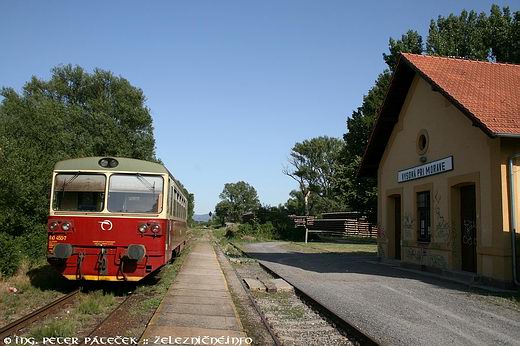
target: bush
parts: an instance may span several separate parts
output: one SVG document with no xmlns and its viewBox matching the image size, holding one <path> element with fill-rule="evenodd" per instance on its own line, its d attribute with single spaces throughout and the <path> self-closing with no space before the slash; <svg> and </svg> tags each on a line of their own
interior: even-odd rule
<svg viewBox="0 0 520 346">
<path fill-rule="evenodd" d="M 226 238 L 230 239 L 232 238 L 236 238 L 253 237 L 262 240 L 268 240 L 276 238 L 275 229 L 271 222 L 268 222 L 264 224 L 259 224 L 255 222 L 249 223 L 241 224 L 236 227 L 228 227 L 225 234 Z"/>
<path fill-rule="evenodd" d="M 236 236 L 239 231 L 237 224 L 231 224 L 225 227 L 225 237 L 228 238 L 232 238 L 236 237 Z"/>
<path fill-rule="evenodd" d="M 45 259 L 47 242 L 47 234 L 45 225 L 41 225 L 35 228 L 35 230 L 24 233 L 22 236 L 16 238 L 20 245 L 20 249 L 23 254 L 27 257 L 31 266 L 41 263 Z"/>
<path fill-rule="evenodd" d="M 300 240 L 304 237 L 302 232 L 294 227 L 294 222 L 289 216 L 289 212 L 286 208 L 282 206 L 274 207 L 264 206 L 259 211 L 259 219 L 261 224 L 266 224 L 271 223 L 273 227 L 274 238 L 278 239 L 289 240 Z"/>
<path fill-rule="evenodd" d="M 270 222 L 266 222 L 268 223 L 257 225 L 256 230 L 256 235 L 258 238 L 265 239 L 275 239 L 275 229 L 272 223 Z"/>
<path fill-rule="evenodd" d="M 4 233 L 0 233 L 0 273 L 5 276 L 11 276 L 16 273 L 16 272 L 20 266 L 22 257 L 20 252 L 19 239 L 15 238 Z"/>
<path fill-rule="evenodd" d="M 240 224 L 236 233 L 236 236 L 243 236 L 247 235 L 254 236 L 256 232 L 256 225 L 250 224 L 251 223 L 246 223 L 244 224 Z"/>
</svg>

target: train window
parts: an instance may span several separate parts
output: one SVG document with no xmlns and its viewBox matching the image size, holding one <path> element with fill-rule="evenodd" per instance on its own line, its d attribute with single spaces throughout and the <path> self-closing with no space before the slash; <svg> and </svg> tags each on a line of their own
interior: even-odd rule
<svg viewBox="0 0 520 346">
<path fill-rule="evenodd" d="M 114 174 L 110 177 L 108 199 L 108 210 L 112 212 L 145 213 L 160 213 L 162 209 L 163 183 L 163 178 L 159 176 L 144 175 L 136 174 Z"/>
<path fill-rule="evenodd" d="M 169 193 L 170 200 L 169 207 L 169 211 L 170 217 L 173 213 L 173 197 L 174 199 L 173 193 L 174 191 L 173 186 L 170 186 L 170 195 Z"/>
<path fill-rule="evenodd" d="M 73 173 L 61 174 L 56 175 L 54 184 L 53 209 L 57 211 L 74 211 L 99 212 L 103 210 L 104 196 L 106 181 L 105 175 L 97 174 L 87 174 Z"/>
</svg>

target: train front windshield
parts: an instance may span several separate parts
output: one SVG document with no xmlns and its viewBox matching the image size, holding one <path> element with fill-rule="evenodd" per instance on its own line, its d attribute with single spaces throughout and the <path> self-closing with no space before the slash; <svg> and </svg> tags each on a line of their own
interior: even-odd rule
<svg viewBox="0 0 520 346">
<path fill-rule="evenodd" d="M 136 174 L 114 174 L 110 176 L 108 199 L 108 210 L 111 212 L 134 213 L 160 213 L 162 210 L 163 178 L 159 176 L 144 175 Z"/>
<path fill-rule="evenodd" d="M 57 211 L 75 211 L 98 212 L 103 211 L 104 198 L 106 182 L 106 176 L 102 174 L 59 173 L 55 176 L 53 203 L 53 209 Z"/>
<path fill-rule="evenodd" d="M 163 188 L 164 184 L 162 176 L 134 174 L 112 174 L 109 178 L 107 208 L 109 212 L 118 213 L 160 213 L 162 209 Z M 53 200 L 53 210 L 58 211 L 101 212 L 105 209 L 105 193 L 107 177 L 103 174 L 71 173 L 58 173 L 55 178 Z"/>
</svg>

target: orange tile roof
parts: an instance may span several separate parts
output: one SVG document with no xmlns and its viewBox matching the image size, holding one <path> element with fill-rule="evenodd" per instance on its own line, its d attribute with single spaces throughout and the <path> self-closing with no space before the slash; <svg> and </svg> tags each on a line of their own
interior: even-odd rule
<svg viewBox="0 0 520 346">
<path fill-rule="evenodd" d="M 413 80 L 417 73 L 431 85 L 433 90 L 440 92 L 477 126 L 490 137 L 503 136 L 520 137 L 520 65 L 484 62 L 452 58 L 428 56 L 404 53 L 399 60 L 388 89 L 385 99 L 375 123 L 362 159 L 358 175 L 363 176 L 375 176 L 381 159 L 394 127 L 398 120 L 401 109 Z"/>
<path fill-rule="evenodd" d="M 438 57 L 405 53 L 401 56 L 423 77 L 460 108 L 481 127 L 491 135 L 520 135 L 520 65 L 484 62 L 454 58 Z"/>
</svg>

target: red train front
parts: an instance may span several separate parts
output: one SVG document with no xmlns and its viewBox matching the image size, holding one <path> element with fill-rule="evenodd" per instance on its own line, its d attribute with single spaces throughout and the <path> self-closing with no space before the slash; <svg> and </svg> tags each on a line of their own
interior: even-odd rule
<svg viewBox="0 0 520 346">
<path fill-rule="evenodd" d="M 186 228 L 187 201 L 178 184 L 165 167 L 156 163 L 136 159 L 92 157 L 58 162 L 54 168 L 50 214 L 48 221 L 48 262 L 68 279 L 79 280 L 137 281 L 164 265 L 181 249 L 185 242 Z"/>
</svg>

